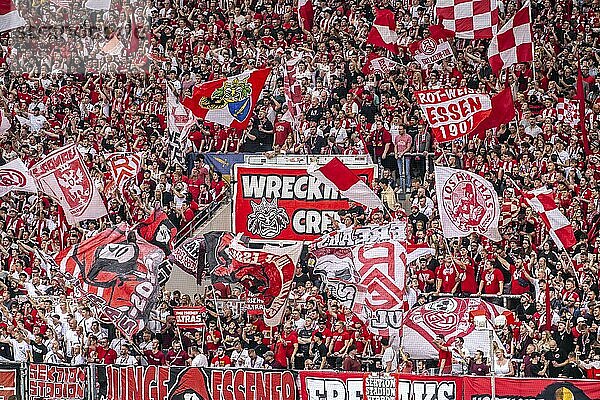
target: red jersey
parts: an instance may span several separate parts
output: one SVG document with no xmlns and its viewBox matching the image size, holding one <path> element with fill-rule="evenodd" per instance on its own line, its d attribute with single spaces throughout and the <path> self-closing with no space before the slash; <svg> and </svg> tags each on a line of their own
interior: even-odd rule
<svg viewBox="0 0 600 400">
<path fill-rule="evenodd" d="M 444 264 L 439 266 L 436 270 L 436 278 L 442 281 L 440 289 L 440 293 L 451 293 L 456 284 L 458 274 L 455 266 L 451 264 L 447 266 Z"/>
<path fill-rule="evenodd" d="M 148 363 L 148 365 L 166 365 L 166 361 L 165 356 L 163 352 L 159 350 L 155 353 L 152 352 L 152 350 L 148 350 L 144 351 L 144 356 L 145 356 Z"/>
<path fill-rule="evenodd" d="M 503 282 L 504 278 L 502 273 L 498 268 L 494 268 L 490 271 L 484 271 L 483 276 L 484 287 L 483 288 L 483 293 L 488 294 L 497 294 L 500 290 L 500 282 Z"/>
<path fill-rule="evenodd" d="M 351 335 L 348 331 L 344 330 L 345 331 L 341 332 L 336 331 L 332 332 L 333 349 L 333 353 L 341 351 L 344 347 L 346 343 L 346 341 L 351 339 Z"/>
</svg>

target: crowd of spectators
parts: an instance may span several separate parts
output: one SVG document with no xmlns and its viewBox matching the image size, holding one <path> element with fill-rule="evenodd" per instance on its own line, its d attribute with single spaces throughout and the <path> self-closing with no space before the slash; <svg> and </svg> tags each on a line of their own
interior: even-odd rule
<svg viewBox="0 0 600 400">
<path fill-rule="evenodd" d="M 407 219 L 409 242 L 426 243 L 437 252 L 410 265 L 407 298 L 411 307 L 441 295 L 511 294 L 503 304 L 515 312 L 517 323 L 497 329 L 504 348 L 497 348 L 495 364 L 498 374 L 576 378 L 600 368 L 598 277 L 600 198 L 598 155 L 584 155 L 580 130 L 556 112 L 561 99 L 575 99 L 576 68 L 580 62 L 586 93 L 586 122 L 592 153 L 600 152 L 600 87 L 596 78 L 600 61 L 600 4 L 597 0 L 565 1 L 532 1 L 536 61 L 516 66 L 498 78 L 492 74 L 486 58 L 487 40 L 451 40 L 455 55 L 423 71 L 406 50 L 409 43 L 428 35 L 427 26 L 433 22 L 433 1 L 314 1 L 314 28 L 309 32 L 300 28 L 293 1 L 151 1 L 113 2 L 109 12 L 86 10 L 81 1 L 18 2 L 19 10 L 29 24 L 2 38 L 0 105 L 3 112 L 0 156 L 3 164 L 19 157 L 30 167 L 53 149 L 75 141 L 108 205 L 109 217 L 68 227 L 58 208 L 49 198 L 13 193 L 0 198 L 0 255 L 2 303 L 0 309 L 0 354 L 5 360 L 78 364 L 98 363 L 360 370 L 364 367 L 422 373 L 428 365 L 413 360 L 392 344 L 397 340 L 370 335 L 357 317 L 343 307 L 322 288 L 306 262 L 299 266 L 284 325 L 268 329 L 259 315 L 249 315 L 230 305 L 217 307 L 216 298 L 243 299 L 243 293 L 235 287 L 194 296 L 162 290 L 158 307 L 152 313 L 149 326 L 132 343 L 92 315 L 91 309 L 68 298 L 60 281 L 46 274 L 33 248 L 52 254 L 121 221 L 137 222 L 159 203 L 180 230 L 191 221 L 196 213 L 228 190 L 223 177 L 204 162 L 204 152 L 265 152 L 270 156 L 281 154 L 371 154 L 382 171 L 374 187 L 392 212 Z M 181 98 L 191 92 L 194 84 L 262 67 L 273 68 L 248 130 L 239 131 L 200 121 L 191 128 L 180 162 L 173 156 L 167 121 L 166 92 Z M 506 78 L 512 88 L 518 115 L 513 122 L 478 138 L 463 138 L 445 145 L 434 143 L 411 94 L 418 89 L 465 86 L 492 94 L 502 89 Z M 501 243 L 492 243 L 476 235 L 445 242 L 439 224 L 431 167 L 434 163 L 474 171 L 493 183 L 502 199 Z M 524 188 L 552 187 L 561 211 L 571 220 L 578 243 L 568 252 L 559 252 L 537 216 L 517 199 L 511 179 Z M 490 361 L 480 350 L 470 355 L 459 340 L 449 346 L 439 337 L 440 373 L 488 374 Z M 143 171 L 123 196 L 107 184 L 106 154 L 119 151 L 143 152 Z M 299 51 L 303 52 L 297 75 L 302 84 L 303 110 L 297 129 L 283 119 L 286 109 L 282 80 L 284 60 Z M 365 42 L 376 7 L 389 7 L 396 15 L 401 53 L 394 56 Z M 207 308 L 206 329 L 193 331 L 180 330 L 173 321 L 172 306 L 201 304 Z M 386 56 L 400 63 L 388 75 L 363 75 L 362 67 L 371 52 Z M 338 224 L 348 226 L 382 222 L 389 214 L 346 209 Z M 521 2 L 500 1 L 502 22 L 515 13 Z M 104 46 L 116 36 L 125 48 L 115 53 Z M 553 315 L 545 315 L 545 286 L 549 285 Z M 140 44 L 130 39 L 133 20 Z"/>
</svg>

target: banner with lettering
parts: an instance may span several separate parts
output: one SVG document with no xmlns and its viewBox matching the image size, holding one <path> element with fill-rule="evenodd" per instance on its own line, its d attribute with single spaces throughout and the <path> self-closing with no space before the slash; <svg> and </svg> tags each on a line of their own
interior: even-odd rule
<svg viewBox="0 0 600 400">
<path fill-rule="evenodd" d="M 335 190 L 327 188 L 314 177 L 308 175 L 306 166 L 291 166 L 281 167 L 266 165 L 253 165 L 239 164 L 234 166 L 234 227 L 236 233 L 242 232 L 252 240 L 275 241 L 311 241 L 321 236 L 324 232 L 332 230 L 331 218 L 339 219 L 337 211 L 349 208 L 348 200 L 344 198 Z M 370 184 L 374 176 L 374 165 L 366 166 L 349 166 L 356 174 Z"/>
<path fill-rule="evenodd" d="M 456 89 L 437 89 L 414 92 L 415 99 L 422 111 L 424 119 L 428 122 L 436 142 L 448 142 L 466 135 L 474 131 L 477 127 L 491 112 L 491 99 L 488 94 L 478 93 L 474 89 L 464 88 Z"/>
<path fill-rule="evenodd" d="M 135 367 L 118 367 L 106 366 L 107 388 L 100 388 L 101 393 L 106 389 L 106 400 L 186 400 L 190 399 L 201 400 L 226 399 L 262 400 L 296 400 L 298 393 L 295 373 L 291 371 L 224 369 L 184 368 L 172 368 L 161 366 Z"/>
<path fill-rule="evenodd" d="M 597 380 L 550 379 L 538 378 L 533 379 L 519 378 L 496 378 L 496 399 L 503 399 L 534 400 L 551 400 L 560 399 L 585 400 L 600 399 L 600 386 Z M 464 379 L 464 400 L 487 400 L 491 399 L 491 379 L 488 377 L 470 377 Z"/>
<path fill-rule="evenodd" d="M 173 312 L 177 326 L 183 329 L 192 329 L 201 328 L 205 326 L 205 314 L 207 310 L 205 307 L 173 307 Z"/>
<path fill-rule="evenodd" d="M 462 398 L 463 388 L 463 378 L 446 376 L 422 376 L 397 374 L 383 375 L 355 372 L 341 373 L 333 371 L 300 371 L 300 400 L 402 400 L 408 399 L 415 400 L 435 399 L 440 400 L 454 400 Z"/>
<path fill-rule="evenodd" d="M 87 372 L 86 367 L 62 366 L 43 364 L 29 364 L 29 399 L 59 400 L 84 400 L 86 392 L 86 381 Z"/>
</svg>

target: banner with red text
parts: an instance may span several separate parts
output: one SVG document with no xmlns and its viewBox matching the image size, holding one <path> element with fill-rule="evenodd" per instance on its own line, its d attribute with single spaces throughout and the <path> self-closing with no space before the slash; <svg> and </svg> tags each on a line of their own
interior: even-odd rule
<svg viewBox="0 0 600 400">
<path fill-rule="evenodd" d="M 106 400 L 208 400 L 233 399 L 256 400 L 297 400 L 296 375 L 290 371 L 223 369 L 184 368 L 172 368 L 161 366 L 135 367 L 117 367 L 107 366 L 106 370 L 107 382 L 107 393 Z"/>
<path fill-rule="evenodd" d="M 283 241 L 310 241 L 316 239 L 325 232 L 332 230 L 331 218 L 338 218 L 337 211 L 348 208 L 348 200 L 344 198 L 335 190 L 327 188 L 314 177 L 308 175 L 306 166 L 279 167 L 268 165 L 253 165 L 239 164 L 234 166 L 234 201 L 233 205 L 234 231 L 238 233 L 242 232 L 252 240 Z M 349 166 L 356 174 L 370 184 L 374 176 L 374 165 L 366 166 Z"/>
<path fill-rule="evenodd" d="M 504 399 L 533 400 L 552 400 L 559 399 L 582 400 L 600 399 L 600 386 L 596 380 L 550 379 L 537 378 L 533 379 L 519 378 L 496 378 L 496 396 L 497 400 Z M 464 400 L 487 400 L 491 399 L 491 381 L 489 377 L 469 377 L 464 379 Z"/>
<path fill-rule="evenodd" d="M 428 123 L 432 130 L 433 136 L 437 142 L 445 142 L 453 140 L 471 133 L 491 112 L 491 97 L 487 94 L 477 93 L 474 89 L 460 88 L 458 89 L 439 89 L 419 91 L 414 93 L 415 99 L 419 105 L 423 113 L 424 118 Z"/>
<path fill-rule="evenodd" d="M 430 399 L 443 400 L 456 400 L 462 398 L 463 386 L 462 378 L 445 376 L 422 376 L 397 374 L 383 375 L 355 372 L 341 373 L 333 371 L 300 371 L 300 400 L 424 400 Z"/>
<path fill-rule="evenodd" d="M 29 364 L 29 399 L 59 400 L 83 400 L 86 394 L 87 372 L 86 367 L 64 366 L 60 366 L 44 364 Z"/>
<path fill-rule="evenodd" d="M 182 329 L 191 329 L 200 328 L 205 326 L 205 314 L 207 310 L 205 307 L 173 307 L 173 312 L 177 326 Z"/>
</svg>

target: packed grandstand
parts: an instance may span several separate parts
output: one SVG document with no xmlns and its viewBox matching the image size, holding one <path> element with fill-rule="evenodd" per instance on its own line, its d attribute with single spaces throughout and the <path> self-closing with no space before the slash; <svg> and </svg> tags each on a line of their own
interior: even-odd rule
<svg viewBox="0 0 600 400">
<path fill-rule="evenodd" d="M 596 79 L 600 62 L 600 1 L 596 0 L 410 0 L 286 0 L 220 1 L 0 0 L 0 42 L 0 395 L 13 399 L 356 399 L 600 399 L 600 389 L 590 379 L 600 378 L 600 302 L 598 290 L 600 246 L 600 85 Z"/>
</svg>

